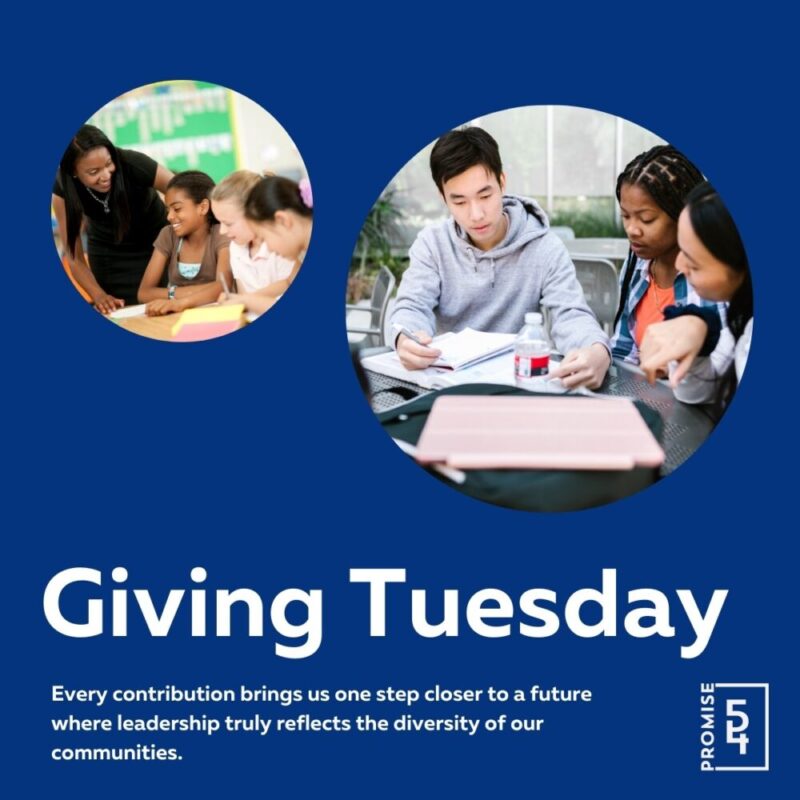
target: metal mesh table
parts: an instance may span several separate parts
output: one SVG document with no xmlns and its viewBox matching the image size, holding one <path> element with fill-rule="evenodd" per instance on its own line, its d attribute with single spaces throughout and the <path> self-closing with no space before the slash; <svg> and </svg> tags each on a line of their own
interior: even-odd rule
<svg viewBox="0 0 800 800">
<path fill-rule="evenodd" d="M 669 474 L 687 460 L 705 440 L 715 426 L 706 408 L 678 403 L 669 387 L 662 384 L 650 385 L 642 375 L 616 362 L 609 371 L 600 392 L 604 394 L 627 397 L 641 401 L 660 414 L 664 422 L 663 446 L 666 458 L 661 470 L 662 475 Z M 369 382 L 372 400 L 372 408 L 376 413 L 388 410 L 425 394 L 427 390 L 415 384 L 370 371 L 365 371 Z"/>
</svg>

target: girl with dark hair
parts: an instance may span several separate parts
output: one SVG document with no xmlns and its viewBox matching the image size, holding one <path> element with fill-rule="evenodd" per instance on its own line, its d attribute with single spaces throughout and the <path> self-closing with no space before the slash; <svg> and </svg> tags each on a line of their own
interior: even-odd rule
<svg viewBox="0 0 800 800">
<path fill-rule="evenodd" d="M 139 284 L 152 252 L 153 241 L 166 223 L 166 211 L 157 191 L 164 192 L 173 173 L 139 152 L 116 148 L 101 129 L 85 124 L 79 129 L 62 157 L 52 192 L 52 203 L 68 263 L 74 278 L 89 295 L 98 311 L 107 314 L 127 304 L 135 303 Z M 87 233 L 87 265 L 80 234 L 85 220 Z"/>
<path fill-rule="evenodd" d="M 262 176 L 246 170 L 240 170 L 229 175 L 218 184 L 211 193 L 212 210 L 219 221 L 221 232 L 230 239 L 230 264 L 236 291 L 241 294 L 260 292 L 269 297 L 279 298 L 286 290 L 295 267 L 295 263 L 275 253 L 271 252 L 244 216 L 244 205 L 251 191 L 260 181 Z"/>
<path fill-rule="evenodd" d="M 214 302 L 226 282 L 230 285 L 229 239 L 221 233 L 220 226 L 211 209 L 210 194 L 215 184 L 209 176 L 199 171 L 187 171 L 176 174 L 168 183 L 165 196 L 169 224 L 162 229 L 155 241 L 152 256 L 138 288 L 138 302 L 147 303 L 146 312 L 149 316 L 163 315 Z M 167 276 L 165 289 L 162 285 L 165 271 Z"/>
<path fill-rule="evenodd" d="M 701 173 L 685 156 L 669 145 L 655 146 L 632 160 L 618 177 L 616 191 L 624 227 L 631 246 L 630 254 L 620 276 L 620 300 L 612 343 L 613 356 L 633 364 L 639 363 L 639 348 L 649 325 L 663 320 L 665 307 L 692 303 L 700 305 L 704 303 L 692 290 L 675 266 L 678 253 L 677 228 L 678 218 L 690 191 L 703 181 Z"/>
<path fill-rule="evenodd" d="M 260 179 L 250 191 L 244 204 L 244 217 L 258 236 L 266 245 L 268 250 L 294 263 L 291 272 L 283 282 L 283 292 L 289 287 L 296 276 L 309 245 L 313 224 L 313 200 L 310 183 L 305 178 L 298 183 L 283 177 L 271 175 Z M 227 299 L 220 296 L 220 302 L 243 302 L 248 310 L 257 314 L 263 313 L 274 304 L 280 295 L 275 294 L 275 283 L 257 291 L 231 295 Z"/>
<path fill-rule="evenodd" d="M 677 362 L 669 377 L 677 398 L 685 402 L 702 403 L 716 399 L 720 410 L 727 405 L 745 368 L 753 327 L 753 293 L 748 260 L 738 229 L 719 195 L 707 182 L 690 193 L 678 224 L 679 253 L 677 267 L 701 297 L 711 301 L 728 302 L 727 327 L 722 328 L 708 310 L 693 306 L 667 310 L 667 321 L 650 327 L 642 346 L 641 366 L 650 379 L 673 362 Z M 715 355 L 724 354 L 725 359 L 705 358 L 713 350 Z"/>
</svg>

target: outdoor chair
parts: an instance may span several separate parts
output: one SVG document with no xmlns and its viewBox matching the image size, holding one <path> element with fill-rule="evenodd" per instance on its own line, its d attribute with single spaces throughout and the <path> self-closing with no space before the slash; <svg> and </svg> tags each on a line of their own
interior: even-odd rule
<svg viewBox="0 0 800 800">
<path fill-rule="evenodd" d="M 385 345 L 384 326 L 387 311 L 396 280 L 391 271 L 383 264 L 376 278 L 368 305 L 346 305 L 347 323 L 347 333 L 364 334 L 364 338 L 358 343 L 358 347 L 379 347 Z M 356 319 L 366 314 L 370 317 L 367 326 L 350 323 L 351 316 Z"/>
<path fill-rule="evenodd" d="M 618 274 L 611 261 L 600 258 L 581 257 L 572 259 L 575 267 L 577 278 L 583 289 L 587 303 L 596 316 L 600 324 L 609 335 L 613 334 L 613 325 L 618 305 L 619 295 Z"/>
<path fill-rule="evenodd" d="M 574 240 L 576 237 L 573 229 L 568 226 L 551 226 L 550 231 L 555 234 L 564 241 Z"/>
</svg>

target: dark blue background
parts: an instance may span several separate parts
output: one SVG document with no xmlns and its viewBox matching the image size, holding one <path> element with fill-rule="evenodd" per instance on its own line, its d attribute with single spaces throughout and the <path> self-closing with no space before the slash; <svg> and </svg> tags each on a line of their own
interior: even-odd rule
<svg viewBox="0 0 800 800">
<path fill-rule="evenodd" d="M 696 4 L 522 10 L 514 4 L 443 9 L 407 4 L 384 11 L 197 4 L 17 10 L 9 21 L 5 54 L 6 427 L 5 700 L 15 796 L 142 797 L 348 794 L 353 797 L 583 795 L 777 797 L 795 780 L 790 727 L 797 717 L 794 641 L 793 467 L 780 465 L 796 438 L 786 377 L 794 374 L 796 154 L 787 24 L 760 3 L 761 19 L 702 13 Z M 475 116 L 513 106 L 548 103 L 592 107 L 628 118 L 682 148 L 718 186 L 742 229 L 755 275 L 758 323 L 747 376 L 725 420 L 696 456 L 668 480 L 626 501 L 578 514 L 540 516 L 490 507 L 447 490 L 400 454 L 382 432 L 361 396 L 350 369 L 342 306 L 350 253 L 368 208 L 397 170 L 436 135 Z M 289 295 L 261 321 L 230 338 L 177 348 L 130 335 L 93 313 L 71 288 L 55 260 L 47 215 L 52 177 L 67 139 L 98 107 L 130 88 L 166 78 L 197 78 L 223 84 L 260 102 L 282 123 L 300 148 L 314 186 L 316 223 L 308 259 Z M 57 764 L 50 761 L 51 683 L 86 687 L 267 684 L 274 687 L 526 687 L 533 684 L 591 688 L 596 700 L 587 707 L 526 708 L 547 720 L 542 734 L 458 735 L 131 736 L 181 748 L 182 763 Z M 680 660 L 679 647 L 690 637 L 680 614 L 676 639 L 579 639 L 566 632 L 549 639 L 482 639 L 464 630 L 458 639 L 422 640 L 411 633 L 406 591 L 395 591 L 387 639 L 369 639 L 365 587 L 347 584 L 349 567 L 407 567 L 410 588 L 475 590 L 492 585 L 513 595 L 539 585 L 566 594 L 599 583 L 603 566 L 618 569 L 621 597 L 630 588 L 693 589 L 704 606 L 714 587 L 731 590 L 708 650 L 694 661 Z M 289 586 L 324 589 L 324 640 L 318 654 L 299 662 L 275 658 L 272 638 L 190 639 L 184 614 L 170 638 L 68 640 L 49 628 L 41 611 L 43 587 L 56 571 L 79 564 L 103 570 L 126 566 L 131 587 L 188 588 L 191 567 L 206 566 L 209 588 L 253 587 L 266 598 Z M 698 760 L 700 681 L 768 681 L 772 689 L 772 772 L 701 775 Z M 474 709 L 418 706 L 412 713 L 436 717 Z"/>
</svg>

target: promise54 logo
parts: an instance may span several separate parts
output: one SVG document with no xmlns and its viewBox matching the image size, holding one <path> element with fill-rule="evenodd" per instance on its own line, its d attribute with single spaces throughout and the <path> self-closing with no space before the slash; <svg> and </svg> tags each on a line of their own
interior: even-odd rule
<svg viewBox="0 0 800 800">
<path fill-rule="evenodd" d="M 769 683 L 702 683 L 700 687 L 700 771 L 767 771 L 769 767 Z"/>
</svg>

